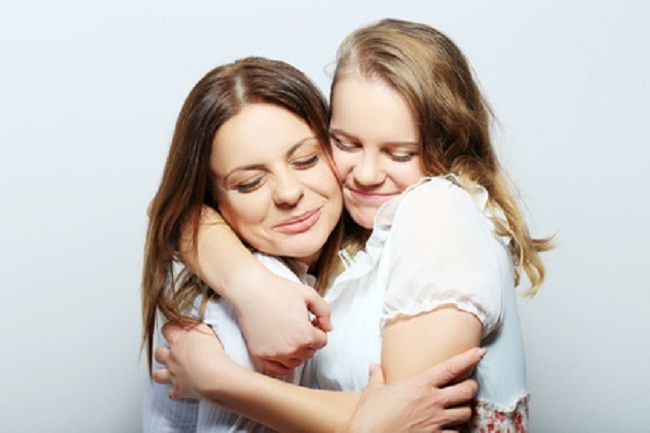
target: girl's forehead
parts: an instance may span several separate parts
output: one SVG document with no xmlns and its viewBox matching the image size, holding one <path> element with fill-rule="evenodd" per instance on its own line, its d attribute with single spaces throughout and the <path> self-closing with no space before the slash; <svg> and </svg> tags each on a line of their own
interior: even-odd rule
<svg viewBox="0 0 650 433">
<path fill-rule="evenodd" d="M 357 74 L 343 77 L 337 83 L 333 91 L 330 131 L 342 131 L 349 135 L 362 136 L 372 140 L 391 141 L 407 141 L 416 140 L 419 133 L 416 120 L 405 98 L 393 88 L 381 80 L 363 77 Z"/>
</svg>

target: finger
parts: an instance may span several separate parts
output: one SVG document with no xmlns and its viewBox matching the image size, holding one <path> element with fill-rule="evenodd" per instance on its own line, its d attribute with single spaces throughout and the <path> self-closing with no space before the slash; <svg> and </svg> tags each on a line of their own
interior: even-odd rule
<svg viewBox="0 0 650 433">
<path fill-rule="evenodd" d="M 154 354 L 155 360 L 159 363 L 166 366 L 168 362 L 169 354 L 170 356 L 170 351 L 168 347 L 159 347 L 155 350 Z"/>
<path fill-rule="evenodd" d="M 311 347 L 306 347 L 308 348 L 301 349 L 292 355 L 291 361 L 297 360 L 299 361 L 298 365 L 303 362 L 307 360 L 313 356 L 315 352 L 315 349 Z"/>
<path fill-rule="evenodd" d="M 152 377 L 155 382 L 161 384 L 171 384 L 172 382 L 169 370 L 165 369 L 161 369 L 157 370 L 152 371 Z"/>
<path fill-rule="evenodd" d="M 312 323 L 325 333 L 333 330 L 330 318 L 331 311 L 329 306 L 325 300 L 316 292 L 312 290 L 309 297 L 307 299 L 307 309 L 316 317 Z"/>
<path fill-rule="evenodd" d="M 299 366 L 305 362 L 305 359 L 298 358 L 294 357 L 287 360 L 288 361 L 284 364 L 290 368 L 294 368 Z"/>
<path fill-rule="evenodd" d="M 302 364 L 304 361 L 298 358 L 292 357 L 293 358 L 288 358 L 282 361 L 280 364 L 289 369 L 295 368 L 296 367 Z"/>
<path fill-rule="evenodd" d="M 163 326 L 162 331 L 162 333 L 165 339 L 171 344 L 175 337 L 176 336 L 181 332 L 182 332 L 182 328 L 179 326 L 171 323 L 167 323 Z"/>
<path fill-rule="evenodd" d="M 475 366 L 482 358 L 485 354 L 486 350 L 482 348 L 472 348 L 463 353 L 455 356 L 434 367 L 430 378 L 433 386 L 441 387 L 448 384 Z"/>
<path fill-rule="evenodd" d="M 313 326 L 311 334 L 311 343 L 309 347 L 310 349 L 315 350 L 321 349 L 323 347 L 327 344 L 327 333 L 321 329 L 321 325 L 317 323 L 317 318 L 311 321 Z"/>
<path fill-rule="evenodd" d="M 445 414 L 445 420 L 444 424 L 448 426 L 454 426 L 463 424 L 469 421 L 471 417 L 472 413 L 472 409 L 468 406 L 461 406 L 463 407 L 450 408 L 446 409 Z"/>
<path fill-rule="evenodd" d="M 148 204 L 146 210 L 146 214 L 148 218 L 151 218 L 152 209 L 153 205 L 153 198 Z"/>
<path fill-rule="evenodd" d="M 273 374 L 281 375 L 285 375 L 289 373 L 290 368 L 281 363 L 277 361 L 271 360 L 265 360 L 257 359 L 260 363 L 264 370 Z"/>
<path fill-rule="evenodd" d="M 478 385 L 474 379 L 468 379 L 460 383 L 450 386 L 441 389 L 442 394 L 448 407 L 454 406 L 465 405 L 471 402 L 478 390 Z"/>
<path fill-rule="evenodd" d="M 380 365 L 371 362 L 370 367 L 370 375 L 368 383 L 365 390 L 370 390 L 379 388 L 385 384 L 385 379 L 383 370 Z"/>
<path fill-rule="evenodd" d="M 178 400 L 182 398 L 184 398 L 183 397 L 177 389 L 176 387 L 172 387 L 168 393 L 168 397 L 172 400 Z"/>
</svg>

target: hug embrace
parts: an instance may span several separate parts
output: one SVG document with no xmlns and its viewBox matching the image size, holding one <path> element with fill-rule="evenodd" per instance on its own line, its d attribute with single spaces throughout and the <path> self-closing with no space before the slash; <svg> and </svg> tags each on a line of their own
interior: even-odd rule
<svg viewBox="0 0 650 433">
<path fill-rule="evenodd" d="M 462 52 L 447 36 L 425 24 L 387 19 L 354 31 L 340 44 L 328 106 L 321 92 L 303 73 L 281 61 L 249 57 L 212 69 L 194 86 L 181 109 L 159 189 L 151 204 L 143 273 L 144 341 L 153 378 L 145 397 L 144 432 L 240 432 L 263 431 L 302 432 L 527 431 L 529 397 L 515 289 L 523 271 L 531 285 L 524 294 L 533 295 L 545 279 L 540 253 L 552 248 L 551 239 L 531 237 L 513 191 L 499 163 L 490 135 L 493 115 Z"/>
</svg>

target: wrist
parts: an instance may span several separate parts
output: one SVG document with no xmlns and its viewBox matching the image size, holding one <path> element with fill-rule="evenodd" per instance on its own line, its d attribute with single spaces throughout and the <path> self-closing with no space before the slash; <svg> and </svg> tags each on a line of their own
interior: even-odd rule
<svg viewBox="0 0 650 433">
<path fill-rule="evenodd" d="M 238 312 L 241 307 L 252 305 L 251 303 L 258 303 L 260 298 L 263 298 L 265 294 L 269 292 L 268 287 L 274 285 L 276 279 L 280 278 L 275 274 L 261 264 L 253 255 L 249 255 L 250 260 L 245 263 L 239 263 L 239 267 L 237 271 L 231 271 L 228 275 L 223 277 L 224 289 L 221 295 L 231 303 Z"/>
</svg>

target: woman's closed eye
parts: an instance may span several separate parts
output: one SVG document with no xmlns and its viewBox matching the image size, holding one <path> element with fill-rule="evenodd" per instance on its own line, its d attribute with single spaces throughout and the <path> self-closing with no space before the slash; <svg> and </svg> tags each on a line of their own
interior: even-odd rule
<svg viewBox="0 0 650 433">
<path fill-rule="evenodd" d="M 261 186 L 265 176 L 264 174 L 259 174 L 259 175 L 237 183 L 233 185 L 233 189 L 243 193 L 251 192 L 255 190 L 260 186 Z"/>
<path fill-rule="evenodd" d="M 341 150 L 344 151 L 350 152 L 356 150 L 360 148 L 358 145 L 346 142 L 339 138 L 335 136 L 331 136 L 331 139 L 335 146 Z"/>
<path fill-rule="evenodd" d="M 295 158 L 292 162 L 291 160 L 291 165 L 299 169 L 305 169 L 310 168 L 317 164 L 321 156 L 317 153 L 315 154 L 309 154 L 311 155 Z"/>
</svg>

